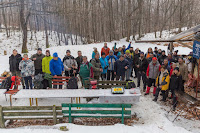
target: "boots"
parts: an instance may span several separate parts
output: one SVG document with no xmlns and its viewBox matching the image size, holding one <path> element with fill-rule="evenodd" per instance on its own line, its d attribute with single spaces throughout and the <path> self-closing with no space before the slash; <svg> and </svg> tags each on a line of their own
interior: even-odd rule
<svg viewBox="0 0 200 133">
<path fill-rule="evenodd" d="M 154 97 L 156 92 L 156 87 L 154 87 L 153 92 Z"/>
<path fill-rule="evenodd" d="M 147 87 L 147 89 L 145 95 L 149 95 L 150 89 L 150 87 Z"/>
</svg>

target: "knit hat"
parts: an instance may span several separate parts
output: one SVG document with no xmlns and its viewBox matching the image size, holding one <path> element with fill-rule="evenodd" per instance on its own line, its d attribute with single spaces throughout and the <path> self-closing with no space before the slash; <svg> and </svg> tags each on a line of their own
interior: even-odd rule
<svg viewBox="0 0 200 133">
<path fill-rule="evenodd" d="M 129 53 L 130 55 L 130 50 L 126 50 L 125 54 L 126 52 L 126 54 Z"/>
<path fill-rule="evenodd" d="M 105 55 L 104 51 L 103 53 L 102 51 L 101 56 Z"/>
<path fill-rule="evenodd" d="M 144 52 L 140 51 L 142 52 L 139 53 L 144 55 Z"/>
<path fill-rule="evenodd" d="M 152 60 L 156 60 L 157 62 L 157 58 L 155 57 L 153 57 Z"/>
<path fill-rule="evenodd" d="M 68 53 L 68 52 L 71 53 L 71 52 L 72 51 L 68 50 L 65 52 Z"/>
<path fill-rule="evenodd" d="M 113 53 L 113 50 L 110 50 L 109 53 Z"/>
<path fill-rule="evenodd" d="M 179 67 L 176 67 L 173 69 L 179 71 Z"/>
<path fill-rule="evenodd" d="M 53 55 L 53 57 L 58 57 L 58 55 L 56 51 Z"/>
<path fill-rule="evenodd" d="M 162 50 L 162 52 L 165 52 L 165 50 Z"/>
<path fill-rule="evenodd" d="M 45 51 L 48 52 L 50 55 L 50 51 L 48 50 Z"/>
<path fill-rule="evenodd" d="M 42 51 L 42 49 L 40 48 L 36 49 L 39 51 Z"/>
</svg>

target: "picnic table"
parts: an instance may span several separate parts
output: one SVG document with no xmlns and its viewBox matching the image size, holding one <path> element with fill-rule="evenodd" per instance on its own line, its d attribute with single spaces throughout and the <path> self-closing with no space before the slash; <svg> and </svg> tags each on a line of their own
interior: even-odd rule
<svg viewBox="0 0 200 133">
<path fill-rule="evenodd" d="M 86 89 L 67 89 L 63 90 L 20 90 L 17 94 L 13 96 L 13 98 L 22 99 L 29 99 L 30 101 L 30 106 L 32 106 L 31 99 L 35 98 L 36 102 L 36 106 L 38 106 L 38 102 L 37 99 L 40 98 L 44 99 L 47 98 L 91 98 L 99 98 L 99 101 L 102 103 L 130 103 L 132 104 L 138 102 L 141 95 L 141 93 L 135 94 L 130 94 L 129 91 L 131 90 L 125 90 L 125 93 L 123 94 L 113 94 L 111 93 L 111 89 L 98 89 L 94 90 Z M 79 99 L 79 103 L 80 103 L 80 99 Z"/>
</svg>

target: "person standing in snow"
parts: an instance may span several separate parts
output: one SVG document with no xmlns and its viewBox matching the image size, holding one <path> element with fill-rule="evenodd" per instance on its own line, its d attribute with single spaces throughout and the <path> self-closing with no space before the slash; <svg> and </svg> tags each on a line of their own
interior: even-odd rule
<svg viewBox="0 0 200 133">
<path fill-rule="evenodd" d="M 167 56 L 165 54 L 165 53 L 164 49 L 158 59 L 159 63 L 162 64 L 163 64 L 165 58 L 166 60 Z"/>
<path fill-rule="evenodd" d="M 114 64 L 114 73 L 116 76 L 116 80 L 119 80 L 121 78 L 122 81 L 126 80 L 125 79 L 125 73 L 127 70 L 128 68 L 129 70 L 129 63 L 124 57 L 124 55 L 121 55 L 119 59 L 120 60 L 117 60 Z"/>
<path fill-rule="evenodd" d="M 103 52 L 104 52 L 106 56 L 109 55 L 110 48 L 107 47 L 107 43 L 104 43 L 104 46 L 101 50 L 101 56 Z"/>
<path fill-rule="evenodd" d="M 99 80 L 100 76 L 101 76 L 101 74 L 103 71 L 99 57 L 99 54 L 96 54 L 94 59 L 91 60 L 92 68 L 93 66 L 94 78 L 95 80 Z"/>
<path fill-rule="evenodd" d="M 162 97 L 163 95 L 162 101 L 163 101 L 165 102 L 167 97 L 166 92 L 168 90 L 169 86 L 170 79 L 168 71 L 165 67 L 164 65 L 161 66 L 161 70 L 156 80 L 156 82 L 157 90 L 156 88 L 155 98 L 152 100 L 156 102 L 158 98 L 160 90 L 162 93 Z"/>
<path fill-rule="evenodd" d="M 35 75 L 42 74 L 43 74 L 42 71 L 42 59 L 46 56 L 42 53 L 42 49 L 40 48 L 38 48 L 37 53 L 33 55 L 32 55 L 30 59 L 33 61 L 34 61 L 35 71 Z"/>
<path fill-rule="evenodd" d="M 139 50 L 137 49 L 135 49 L 135 52 L 133 60 L 133 64 L 134 68 L 135 76 L 134 78 L 137 78 L 137 75 L 138 69 L 136 65 L 136 62 L 138 62 L 140 55 Z"/>
<path fill-rule="evenodd" d="M 102 53 L 102 55 L 100 59 L 101 64 L 103 71 L 101 74 L 101 78 L 102 80 L 106 80 L 106 75 L 109 64 L 108 65 L 108 60 L 106 58 L 105 53 Z"/>
<path fill-rule="evenodd" d="M 146 59 L 150 58 L 151 56 L 151 54 L 153 54 L 153 51 L 151 47 L 149 48 L 148 49 L 148 50 L 146 54 L 145 55 Z M 153 55 L 153 56 L 154 56 L 155 55 Z"/>
<path fill-rule="evenodd" d="M 178 64 L 179 70 L 182 77 L 182 82 L 183 84 L 181 90 L 182 91 L 184 92 L 184 84 L 188 79 L 188 70 L 187 66 L 184 62 L 182 57 L 179 57 Z"/>
<path fill-rule="evenodd" d="M 108 61 L 109 65 L 107 73 L 107 80 L 111 80 L 109 79 L 114 80 L 115 77 L 114 72 L 114 64 L 117 60 L 117 58 L 114 54 L 112 50 L 110 50 L 109 53 L 108 57 L 107 55 L 106 58 Z"/>
<path fill-rule="evenodd" d="M 136 66 L 138 70 L 137 75 L 137 87 L 140 87 L 140 81 L 142 76 L 143 84 L 143 91 L 147 90 L 146 89 L 146 84 L 147 80 L 146 75 L 146 71 L 148 66 L 148 62 L 146 58 L 144 56 L 144 52 L 140 52 L 140 56 L 137 62 L 136 61 Z"/>
<path fill-rule="evenodd" d="M 82 65 L 83 59 L 82 52 L 80 51 L 78 51 L 78 57 L 74 60 L 76 60 L 78 67 L 78 71 L 80 68 L 81 63 Z"/>
<path fill-rule="evenodd" d="M 79 74 L 82 80 L 82 83 L 85 88 L 86 83 L 84 82 L 93 78 L 93 68 L 91 63 L 89 63 L 86 56 L 83 56 L 83 61 L 80 67 L 80 69 Z M 87 87 L 86 89 L 88 89 Z"/>
<path fill-rule="evenodd" d="M 129 50 L 126 50 L 126 55 L 125 53 L 126 58 L 125 58 L 129 63 L 129 67 L 126 72 L 126 80 L 130 80 L 131 74 L 132 74 L 133 62 L 133 58 Z"/>
<path fill-rule="evenodd" d="M 178 50 L 174 51 L 174 52 L 172 57 L 175 63 L 178 63 L 179 56 L 176 54 L 178 54 Z"/>
<path fill-rule="evenodd" d="M 50 65 L 50 61 L 54 58 L 50 55 L 50 51 L 48 50 L 46 50 L 46 55 L 42 60 L 42 72 L 44 73 L 43 88 L 46 89 L 47 87 L 52 88 L 52 82 L 51 81 L 53 80 L 49 80 L 51 79 L 47 77 L 51 77 L 50 74 L 51 76 Z"/>
<path fill-rule="evenodd" d="M 63 63 L 60 58 L 59 58 L 57 53 L 56 52 L 53 54 L 53 58 L 50 62 L 50 67 L 51 75 L 55 77 L 60 76 L 62 76 L 63 71 L 64 73 L 64 68 Z M 54 85 L 53 88 L 57 89 L 57 85 Z M 62 89 L 62 85 L 59 85 L 59 89 Z"/>
<path fill-rule="evenodd" d="M 156 90 L 156 86 L 155 82 L 156 84 L 156 79 L 158 75 L 160 70 L 160 66 L 159 62 L 158 62 L 156 57 L 153 57 L 152 60 L 148 66 L 146 74 L 147 75 L 148 83 L 147 89 L 145 95 L 148 95 L 150 91 L 151 86 L 153 85 L 154 87 L 153 91 L 153 95 L 155 95 Z"/>
<path fill-rule="evenodd" d="M 24 54 L 23 59 L 19 64 L 19 70 L 21 70 L 21 75 L 23 78 L 25 82 L 26 89 L 31 89 L 33 88 L 32 81 L 32 77 L 33 77 L 35 73 L 35 69 L 34 66 L 33 61 L 29 59 L 27 54 Z"/>
<path fill-rule="evenodd" d="M 92 59 L 94 59 L 96 54 L 98 53 L 99 55 L 99 53 L 96 47 L 93 48 L 94 50 L 92 54 Z"/>
<path fill-rule="evenodd" d="M 65 76 L 69 77 L 74 76 L 74 73 L 77 73 L 78 66 L 76 61 L 74 57 L 71 55 L 71 51 L 69 50 L 67 50 L 66 53 L 65 57 L 63 59 L 63 63 L 65 71 Z M 72 70 L 74 71 L 71 71 Z"/>
</svg>

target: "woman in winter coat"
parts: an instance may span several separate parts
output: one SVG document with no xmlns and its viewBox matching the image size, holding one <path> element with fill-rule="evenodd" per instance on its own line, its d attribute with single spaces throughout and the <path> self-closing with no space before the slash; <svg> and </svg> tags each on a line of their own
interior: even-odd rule
<svg viewBox="0 0 200 133">
<path fill-rule="evenodd" d="M 98 52 L 96 47 L 93 48 L 94 50 L 92 54 L 92 59 L 94 59 L 97 52 L 99 55 L 99 52 Z"/>
<path fill-rule="evenodd" d="M 29 59 L 27 54 L 24 54 L 23 59 L 20 63 L 19 66 L 20 71 L 21 69 L 21 74 L 25 82 L 26 89 L 30 89 L 28 88 L 32 89 L 33 85 L 32 87 L 32 77 L 33 77 L 35 73 L 35 69 L 33 61 Z"/>
<path fill-rule="evenodd" d="M 101 66 L 103 70 L 103 73 L 102 71 L 101 76 L 102 80 L 106 80 L 106 75 L 109 64 L 108 65 L 108 60 L 106 58 L 105 53 L 102 53 L 102 57 L 100 58 Z"/>
<path fill-rule="evenodd" d="M 163 98 L 162 101 L 166 101 L 166 97 L 167 97 L 166 93 L 167 89 L 168 91 L 169 85 L 170 80 L 168 71 L 163 64 L 161 67 L 161 71 L 158 76 L 156 80 L 156 84 L 157 88 L 156 90 L 155 97 L 153 100 L 153 101 L 157 101 L 160 90 L 162 93 Z"/>
<path fill-rule="evenodd" d="M 175 110 L 177 103 L 177 98 L 176 93 L 181 90 L 181 88 L 183 85 L 182 81 L 182 77 L 179 71 L 179 67 L 175 67 L 172 73 L 170 80 L 169 89 L 171 90 L 173 101 L 173 110 Z"/>
</svg>

